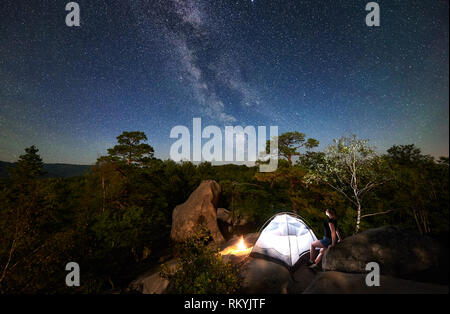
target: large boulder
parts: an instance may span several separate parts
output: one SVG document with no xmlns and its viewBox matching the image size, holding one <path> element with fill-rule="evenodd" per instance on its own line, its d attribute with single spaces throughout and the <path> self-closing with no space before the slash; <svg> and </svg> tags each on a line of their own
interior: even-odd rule
<svg viewBox="0 0 450 314">
<path fill-rule="evenodd" d="M 290 272 L 286 267 L 280 264 L 259 258 L 248 257 L 246 263 L 241 268 L 242 283 L 240 292 L 251 294 L 295 294 L 302 293 L 311 283 L 314 279 L 317 273 L 305 265 L 301 265 L 294 273 Z"/>
<path fill-rule="evenodd" d="M 323 270 L 353 273 L 366 273 L 366 264 L 370 262 L 377 262 L 380 266 L 380 271 L 382 275 L 389 275 L 397 277 L 409 278 L 410 275 L 435 267 L 439 264 L 442 249 L 438 243 L 427 236 L 423 236 L 413 232 L 402 230 L 396 227 L 380 227 L 382 228 L 371 229 L 361 233 L 348 237 L 334 247 L 328 249 L 324 255 L 322 265 Z"/>
<path fill-rule="evenodd" d="M 166 293 L 169 285 L 169 281 L 161 277 L 159 272 L 159 268 L 148 271 L 148 272 L 143 274 L 136 279 L 132 282 L 130 284 L 128 288 L 128 292 L 132 293 L 151 294 L 161 294 Z M 166 263 L 172 271 L 178 264 L 178 260 L 171 260 Z"/>
<path fill-rule="evenodd" d="M 230 211 L 224 208 L 218 208 L 217 211 L 217 219 L 221 221 L 231 225 L 232 221 L 232 219 Z"/>
<path fill-rule="evenodd" d="M 141 276 L 132 282 L 129 287 L 129 292 L 135 292 L 145 294 L 163 294 L 166 290 L 168 286 L 169 281 L 165 279 L 160 276 L 159 272 L 149 274 L 145 274 Z"/>
<path fill-rule="evenodd" d="M 289 287 L 289 293 L 292 294 L 296 294 L 303 293 L 305 289 L 309 287 L 309 286 L 313 281 L 317 275 L 318 273 L 317 271 L 310 268 L 305 264 L 301 264 L 292 275 L 293 280 L 293 284 Z"/>
<path fill-rule="evenodd" d="M 248 257 L 248 261 L 241 269 L 242 282 L 241 289 L 241 293 L 256 294 L 287 294 L 294 282 L 288 269 L 284 266 L 259 258 Z"/>
<path fill-rule="evenodd" d="M 199 226 L 203 225 L 207 227 L 211 233 L 213 240 L 218 243 L 224 242 L 224 238 L 219 229 L 217 222 L 217 212 L 216 207 L 218 203 L 219 195 L 221 190 L 219 184 L 213 180 L 206 180 L 201 182 L 200 186 L 191 194 L 186 202 L 175 207 L 172 216 L 172 220 L 171 239 L 177 242 L 181 242 L 192 236 Z"/>
<path fill-rule="evenodd" d="M 403 294 L 423 294 L 427 293 L 432 294 L 438 294 L 436 293 L 447 294 L 449 291 L 448 286 L 438 285 L 412 281 L 380 275 L 380 286 L 368 286 L 366 283 L 366 274 L 351 274 L 332 271 L 320 273 L 305 290 L 303 293 L 308 294 L 392 294 L 396 293 Z"/>
</svg>

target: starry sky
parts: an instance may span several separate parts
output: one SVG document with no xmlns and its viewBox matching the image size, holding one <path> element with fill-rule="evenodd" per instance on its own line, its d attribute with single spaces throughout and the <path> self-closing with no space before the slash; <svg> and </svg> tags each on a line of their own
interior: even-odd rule
<svg viewBox="0 0 450 314">
<path fill-rule="evenodd" d="M 177 125 L 185 125 L 192 131 L 192 118 L 201 117 L 203 126 L 213 124 L 222 128 L 226 125 L 279 126 L 279 133 L 296 130 L 319 140 L 323 149 L 335 138 L 353 133 L 371 140 L 381 153 L 394 144 L 416 144 L 423 152 L 436 156 L 449 156 L 449 26 L 447 0 L 379 0 L 381 27 L 366 27 L 365 0 L 162 0 L 96 1 L 80 0 L 81 27 L 66 27 L 66 1 L 56 0 L 37 1 L 7 0 L 0 3 L 0 161 L 15 161 L 27 146 L 36 145 L 45 162 L 91 164 L 116 142 L 115 137 L 123 131 L 144 131 L 159 158 L 168 159 L 170 146 L 175 140 L 169 138 L 170 130 Z"/>
</svg>

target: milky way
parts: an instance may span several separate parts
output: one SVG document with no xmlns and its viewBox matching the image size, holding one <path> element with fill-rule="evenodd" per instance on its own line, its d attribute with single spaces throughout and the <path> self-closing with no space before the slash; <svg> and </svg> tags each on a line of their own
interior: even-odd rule
<svg viewBox="0 0 450 314">
<path fill-rule="evenodd" d="M 260 103 L 256 90 L 248 85 L 242 77 L 238 54 L 233 56 L 233 48 L 223 42 L 223 37 L 228 32 L 226 24 L 217 16 L 211 16 L 199 1 L 189 0 L 185 1 L 179 0 L 170 0 L 166 1 L 135 2 L 133 7 L 141 32 L 145 38 L 153 31 L 162 35 L 162 39 L 159 43 L 165 50 L 169 51 L 169 62 L 174 62 L 179 71 L 176 75 L 179 79 L 186 82 L 204 113 L 214 119 L 225 122 L 236 122 L 237 120 L 233 115 L 225 112 L 225 102 L 219 94 L 218 90 L 224 90 L 227 95 L 234 94 L 238 97 L 240 105 L 251 106 Z"/>
<path fill-rule="evenodd" d="M 381 27 L 365 26 L 365 1 L 233 0 L 78 1 L 81 9 L 81 28 L 70 28 L 65 25 L 65 0 L 33 1 L 8 1 L 1 6 L 0 54 L 0 160 L 15 161 L 26 146 L 37 145 L 45 161 L 90 164 L 116 142 L 114 138 L 124 130 L 140 130 L 145 132 L 158 157 L 168 158 L 170 129 L 176 125 L 191 126 L 193 117 L 201 117 L 204 124 L 227 125 L 278 125 L 280 132 L 298 130 L 320 141 L 322 149 L 335 138 L 353 133 L 370 140 L 381 152 L 392 145 L 414 143 L 433 156 L 448 155 L 449 124 L 448 71 L 448 1 L 388 0 L 378 1 L 381 9 Z"/>
</svg>

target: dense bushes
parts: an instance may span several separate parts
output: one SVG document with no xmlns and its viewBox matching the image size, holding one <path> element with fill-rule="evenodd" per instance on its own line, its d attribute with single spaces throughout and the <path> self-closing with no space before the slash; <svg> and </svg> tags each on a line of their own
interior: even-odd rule
<svg viewBox="0 0 450 314">
<path fill-rule="evenodd" d="M 321 236 L 325 208 L 332 207 L 337 211 L 341 233 L 345 236 L 354 233 L 356 213 L 349 201 L 339 193 L 319 182 L 307 184 L 302 179 L 309 167 L 306 159 L 290 166 L 301 169 L 281 169 L 277 180 L 257 180 L 258 168 L 234 165 L 213 166 L 209 163 L 193 164 L 189 162 L 178 163 L 151 158 L 152 150 L 147 147 L 142 151 L 150 153 L 141 157 L 142 148 L 128 162 L 114 155 L 102 157 L 87 175 L 73 178 L 41 178 L 42 162 L 35 148 L 28 149 L 11 172 L 10 178 L 0 181 L 0 293 L 102 292 L 126 286 L 144 268 L 155 264 L 170 245 L 169 237 L 172 211 L 175 206 L 184 202 L 203 179 L 214 179 L 222 186 L 222 192 L 219 207 L 234 209 L 235 214 L 247 216 L 256 230 L 274 213 L 291 210 L 294 203 L 299 214 L 311 224 L 317 235 Z M 437 162 L 425 155 L 412 145 L 392 147 L 382 158 L 392 173 L 391 179 L 363 198 L 363 208 L 369 212 L 388 213 L 365 217 L 361 222 L 361 230 L 382 225 L 398 225 L 426 233 L 448 232 L 449 207 L 448 186 L 449 176 L 448 159 L 444 158 Z M 174 276 L 178 291 L 202 292 L 200 285 L 209 291 L 231 292 L 234 288 L 233 270 L 229 269 L 199 242 L 194 241 L 185 247 L 186 271 L 193 264 L 205 263 L 205 269 L 197 269 L 198 273 L 191 281 L 191 287 L 183 287 L 183 273 Z M 65 264 L 73 261 L 79 263 L 81 271 L 81 286 L 77 288 L 65 287 Z M 228 277 L 224 278 L 216 271 L 225 269 Z M 214 281 L 219 278 L 225 280 L 224 286 L 220 286 Z M 295 179 L 295 190 L 289 185 Z M 290 180 L 282 180 L 286 172 Z"/>
<path fill-rule="evenodd" d="M 225 262 L 220 254 L 217 250 L 207 246 L 211 238 L 206 230 L 204 229 L 177 246 L 179 263 L 172 269 L 166 264 L 163 265 L 160 273 L 162 277 L 169 280 L 169 291 L 174 293 L 187 294 L 227 294 L 236 292 L 240 286 L 240 279 L 237 267 L 229 262 Z"/>
</svg>

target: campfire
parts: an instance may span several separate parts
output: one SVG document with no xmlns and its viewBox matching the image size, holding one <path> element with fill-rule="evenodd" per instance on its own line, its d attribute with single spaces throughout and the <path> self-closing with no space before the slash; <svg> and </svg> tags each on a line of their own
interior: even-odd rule
<svg viewBox="0 0 450 314">
<path fill-rule="evenodd" d="M 247 247 L 244 240 L 243 236 L 241 236 L 239 241 L 234 245 L 227 247 L 219 253 L 222 255 L 233 255 L 237 256 L 248 255 L 251 251 L 253 247 Z"/>
</svg>

